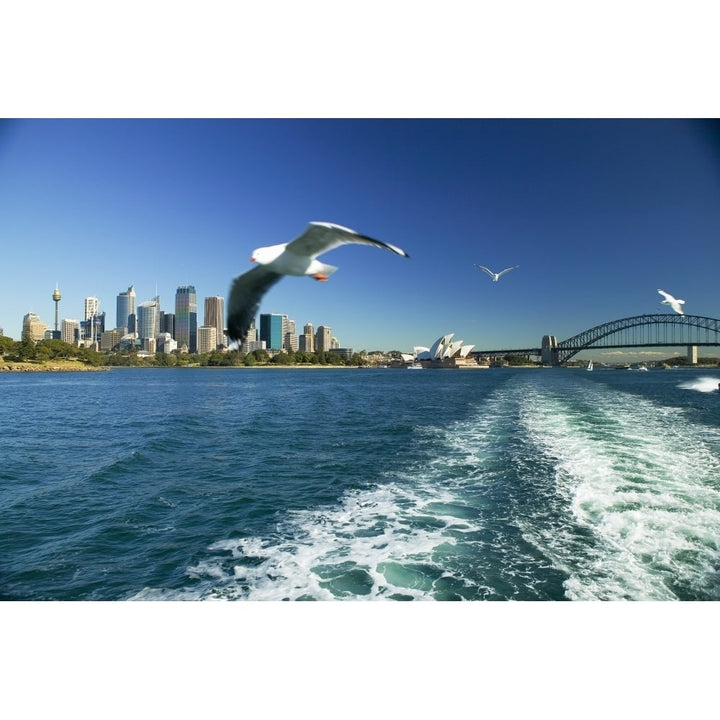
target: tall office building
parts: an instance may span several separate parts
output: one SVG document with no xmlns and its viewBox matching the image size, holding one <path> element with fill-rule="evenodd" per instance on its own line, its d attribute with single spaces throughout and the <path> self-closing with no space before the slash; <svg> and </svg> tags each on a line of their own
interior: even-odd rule
<svg viewBox="0 0 720 720">
<path fill-rule="evenodd" d="M 152 338 L 156 338 L 159 333 L 159 305 L 157 298 L 141 303 L 137 309 L 137 330 L 138 338 L 142 340 Z"/>
<path fill-rule="evenodd" d="M 298 338 L 298 349 L 306 352 L 313 353 L 315 349 L 314 327 L 312 323 L 307 323 L 303 329 L 303 333 Z"/>
<path fill-rule="evenodd" d="M 288 319 L 285 325 L 283 339 L 283 349 L 287 352 L 295 352 L 299 349 L 298 338 L 296 332 L 296 324 L 294 320 Z"/>
<path fill-rule="evenodd" d="M 260 314 L 260 341 L 265 343 L 266 349 L 271 350 L 278 351 L 282 350 L 287 320 L 287 316 L 279 314 Z"/>
<path fill-rule="evenodd" d="M 22 338 L 37 342 L 44 338 L 47 327 L 46 323 L 42 322 L 37 314 L 32 312 L 29 312 L 24 316 L 23 321 Z"/>
<path fill-rule="evenodd" d="M 100 301 L 97 297 L 90 296 L 84 299 L 84 320 L 88 320 L 95 317 L 98 314 Z"/>
<path fill-rule="evenodd" d="M 76 344 L 80 338 L 80 325 L 78 320 L 72 319 L 63 319 L 61 325 L 61 341 L 71 344 Z"/>
<path fill-rule="evenodd" d="M 135 332 L 136 302 L 135 287 L 131 285 L 128 290 L 118 294 L 116 304 L 116 327 L 121 328 L 128 328 L 128 332 Z"/>
<path fill-rule="evenodd" d="M 245 341 L 240 345 L 239 350 L 246 354 L 252 352 L 257 349 L 260 349 L 260 344 L 258 341 L 258 333 L 255 324 L 254 318 L 249 328 Z"/>
<path fill-rule="evenodd" d="M 198 344 L 197 352 L 200 354 L 210 353 L 215 351 L 217 347 L 217 331 L 215 326 L 211 325 L 203 325 L 198 328 L 197 342 Z"/>
<path fill-rule="evenodd" d="M 174 313 L 168 313 L 160 310 L 160 333 L 169 333 L 172 338 L 176 337 L 175 336 L 175 317 Z"/>
<path fill-rule="evenodd" d="M 186 345 L 190 353 L 197 353 L 197 297 L 194 285 L 182 286 L 177 288 L 175 300 L 175 338 L 179 347 Z"/>
<path fill-rule="evenodd" d="M 317 352 L 329 351 L 331 348 L 331 328 L 326 326 L 319 326 L 315 336 L 315 347 Z"/>
<path fill-rule="evenodd" d="M 216 344 L 219 346 L 226 346 L 224 334 L 224 320 L 225 316 L 224 303 L 224 298 L 220 296 L 214 296 L 204 298 L 204 326 L 212 326 L 216 328 Z"/>
</svg>

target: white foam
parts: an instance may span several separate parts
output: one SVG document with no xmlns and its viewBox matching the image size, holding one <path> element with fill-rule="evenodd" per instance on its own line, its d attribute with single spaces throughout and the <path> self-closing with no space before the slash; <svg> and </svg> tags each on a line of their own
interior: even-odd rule
<svg viewBox="0 0 720 720">
<path fill-rule="evenodd" d="M 706 393 L 717 392 L 720 386 L 720 382 L 717 377 L 713 377 L 703 376 L 686 381 L 678 384 L 678 388 L 692 390 Z"/>
<path fill-rule="evenodd" d="M 579 414 L 576 403 L 566 403 L 562 397 L 529 392 L 523 423 L 534 443 L 556 463 L 557 503 L 567 503 L 573 523 L 590 534 L 591 540 L 582 545 L 573 526 L 559 526 L 549 533 L 531 525 L 525 528 L 527 537 L 554 558 L 555 563 L 571 576 L 566 583 L 568 597 L 576 599 L 676 599 L 677 584 L 703 592 L 712 592 L 714 572 L 720 560 L 717 530 L 720 525 L 719 459 L 720 433 L 688 422 L 679 408 L 659 408 L 645 399 L 600 387 L 587 388 L 587 412 Z"/>
</svg>

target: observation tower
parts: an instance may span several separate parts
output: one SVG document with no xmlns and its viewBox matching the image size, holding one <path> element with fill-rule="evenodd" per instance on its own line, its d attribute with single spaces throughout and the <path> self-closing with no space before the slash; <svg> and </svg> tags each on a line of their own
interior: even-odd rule
<svg viewBox="0 0 720 720">
<path fill-rule="evenodd" d="M 52 298 L 55 303 L 55 322 L 54 327 L 55 333 L 58 333 L 58 312 L 59 302 L 61 299 L 61 294 L 56 283 L 56 287 L 53 293 Z"/>
</svg>

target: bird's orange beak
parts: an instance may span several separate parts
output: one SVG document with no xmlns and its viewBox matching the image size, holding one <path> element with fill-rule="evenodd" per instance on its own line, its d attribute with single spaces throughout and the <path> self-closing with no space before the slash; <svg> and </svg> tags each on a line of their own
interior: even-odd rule
<svg viewBox="0 0 720 720">
<path fill-rule="evenodd" d="M 252 262 L 256 262 L 255 258 L 253 257 L 255 256 L 251 256 L 249 261 Z"/>
</svg>

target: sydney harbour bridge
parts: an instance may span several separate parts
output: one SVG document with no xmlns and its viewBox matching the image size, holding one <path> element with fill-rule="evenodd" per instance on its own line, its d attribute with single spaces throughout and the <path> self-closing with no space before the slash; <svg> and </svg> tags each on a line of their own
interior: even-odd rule
<svg viewBox="0 0 720 720">
<path fill-rule="evenodd" d="M 472 356 L 496 358 L 508 355 L 523 355 L 540 357 L 544 365 L 563 365 L 582 350 L 642 347 L 661 347 L 684 346 L 690 348 L 701 346 L 720 346 L 720 320 L 701 316 L 662 313 L 635 316 L 604 323 L 559 342 L 555 336 L 547 335 L 542 338 L 541 347 L 503 350 L 473 350 Z"/>
</svg>

